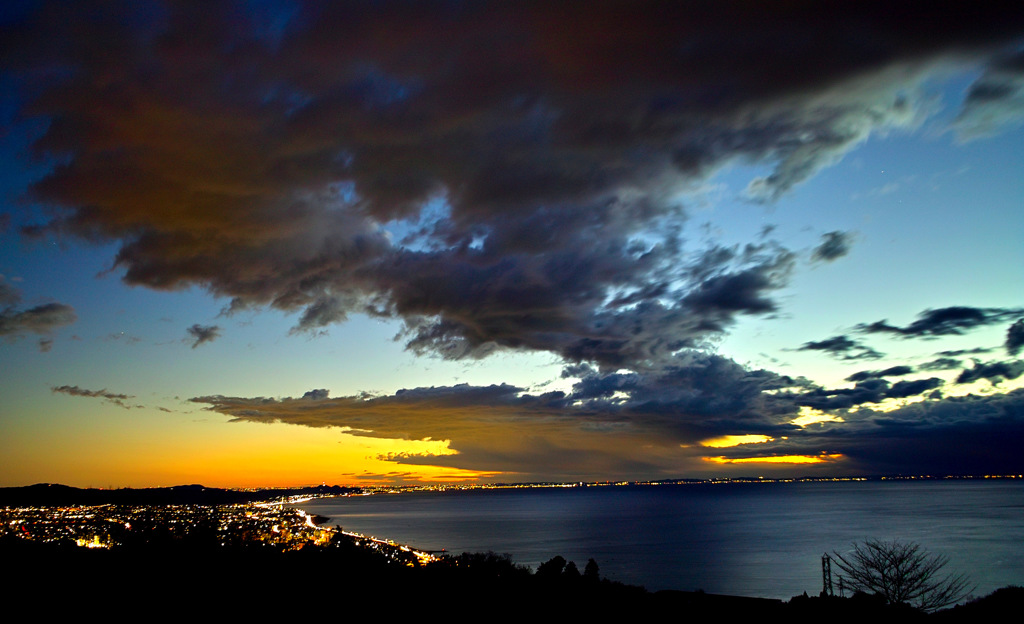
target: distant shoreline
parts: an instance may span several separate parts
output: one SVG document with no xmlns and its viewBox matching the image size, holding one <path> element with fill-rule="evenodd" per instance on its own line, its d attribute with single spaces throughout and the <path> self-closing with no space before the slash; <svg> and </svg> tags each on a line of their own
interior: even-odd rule
<svg viewBox="0 0 1024 624">
<path fill-rule="evenodd" d="M 631 481 L 547 482 L 456 484 L 388 485 L 356 486 L 325 485 L 296 487 L 234 488 L 207 487 L 199 484 L 138 488 L 84 488 L 52 483 L 38 483 L 33 485 L 4 487 L 0 488 L 0 505 L 9 506 L 20 504 L 235 504 L 255 502 L 289 503 L 287 499 L 306 497 L 322 498 L 350 495 L 368 495 L 390 493 L 471 490 L 482 489 L 562 488 L 689 485 L 756 484 L 892 481 L 897 482 L 967 480 L 1024 480 L 1024 475 L 880 475 L 782 478 L 740 477 L 696 479 L 683 478 Z"/>
</svg>

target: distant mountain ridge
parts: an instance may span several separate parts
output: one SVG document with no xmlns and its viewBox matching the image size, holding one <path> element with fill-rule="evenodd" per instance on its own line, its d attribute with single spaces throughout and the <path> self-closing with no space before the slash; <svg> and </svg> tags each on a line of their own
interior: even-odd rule
<svg viewBox="0 0 1024 624">
<path fill-rule="evenodd" d="M 122 504 L 131 505 L 154 504 L 200 504 L 204 505 L 237 504 L 275 499 L 288 496 L 319 495 L 338 495 L 358 491 L 358 488 L 335 486 L 317 486 L 297 488 L 242 490 L 211 488 L 196 484 L 156 488 L 134 488 L 112 489 L 80 488 L 59 484 L 40 483 L 28 486 L 0 488 L 0 506 L 40 506 Z"/>
</svg>

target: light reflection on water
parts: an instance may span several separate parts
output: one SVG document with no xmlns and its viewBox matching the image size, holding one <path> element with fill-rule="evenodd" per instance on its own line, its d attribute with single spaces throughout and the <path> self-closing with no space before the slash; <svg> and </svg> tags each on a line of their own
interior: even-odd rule
<svg viewBox="0 0 1024 624">
<path fill-rule="evenodd" d="M 479 490 L 330 499 L 303 503 L 303 509 L 333 518 L 330 524 L 431 550 L 510 553 L 517 562 L 534 566 L 558 554 L 583 566 L 590 556 L 598 561 L 602 576 L 652 589 L 700 589 L 715 593 L 787 598 L 805 591 L 813 595 L 821 589 L 820 555 L 825 551 L 844 550 L 853 542 L 868 538 L 914 540 L 930 551 L 948 556 L 951 570 L 969 572 L 980 596 L 1009 584 L 1024 584 L 1024 482 L 971 480 L 742 484 Z"/>
</svg>

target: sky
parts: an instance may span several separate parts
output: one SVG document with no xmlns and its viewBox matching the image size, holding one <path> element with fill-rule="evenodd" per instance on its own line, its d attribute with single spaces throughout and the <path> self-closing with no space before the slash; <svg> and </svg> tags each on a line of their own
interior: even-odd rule
<svg viewBox="0 0 1024 624">
<path fill-rule="evenodd" d="M 312 2 L 283 1 L 5 2 L 0 10 L 0 487 L 49 482 L 98 487 L 204 484 L 212 486 L 632 480 L 673 478 L 1024 473 L 1024 61 L 1024 8 L 989 2 L 522 1 Z"/>
</svg>

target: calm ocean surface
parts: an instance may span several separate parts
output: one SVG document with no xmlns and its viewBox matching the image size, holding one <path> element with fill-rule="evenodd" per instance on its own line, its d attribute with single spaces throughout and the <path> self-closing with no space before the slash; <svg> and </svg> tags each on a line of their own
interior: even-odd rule
<svg viewBox="0 0 1024 624">
<path fill-rule="evenodd" d="M 598 562 L 602 576 L 652 589 L 679 589 L 787 599 L 804 591 L 814 594 L 821 590 L 821 553 L 848 549 L 851 542 L 872 538 L 916 541 L 932 552 L 948 556 L 949 570 L 967 572 L 978 586 L 975 595 L 982 596 L 1001 586 L 1024 583 L 1024 482 L 1018 480 L 848 482 L 513 489 L 400 494 L 328 499 L 303 503 L 304 510 L 330 517 L 332 525 L 429 550 L 510 553 L 516 562 L 534 566 L 558 554 L 582 567 L 591 556 Z"/>
</svg>

